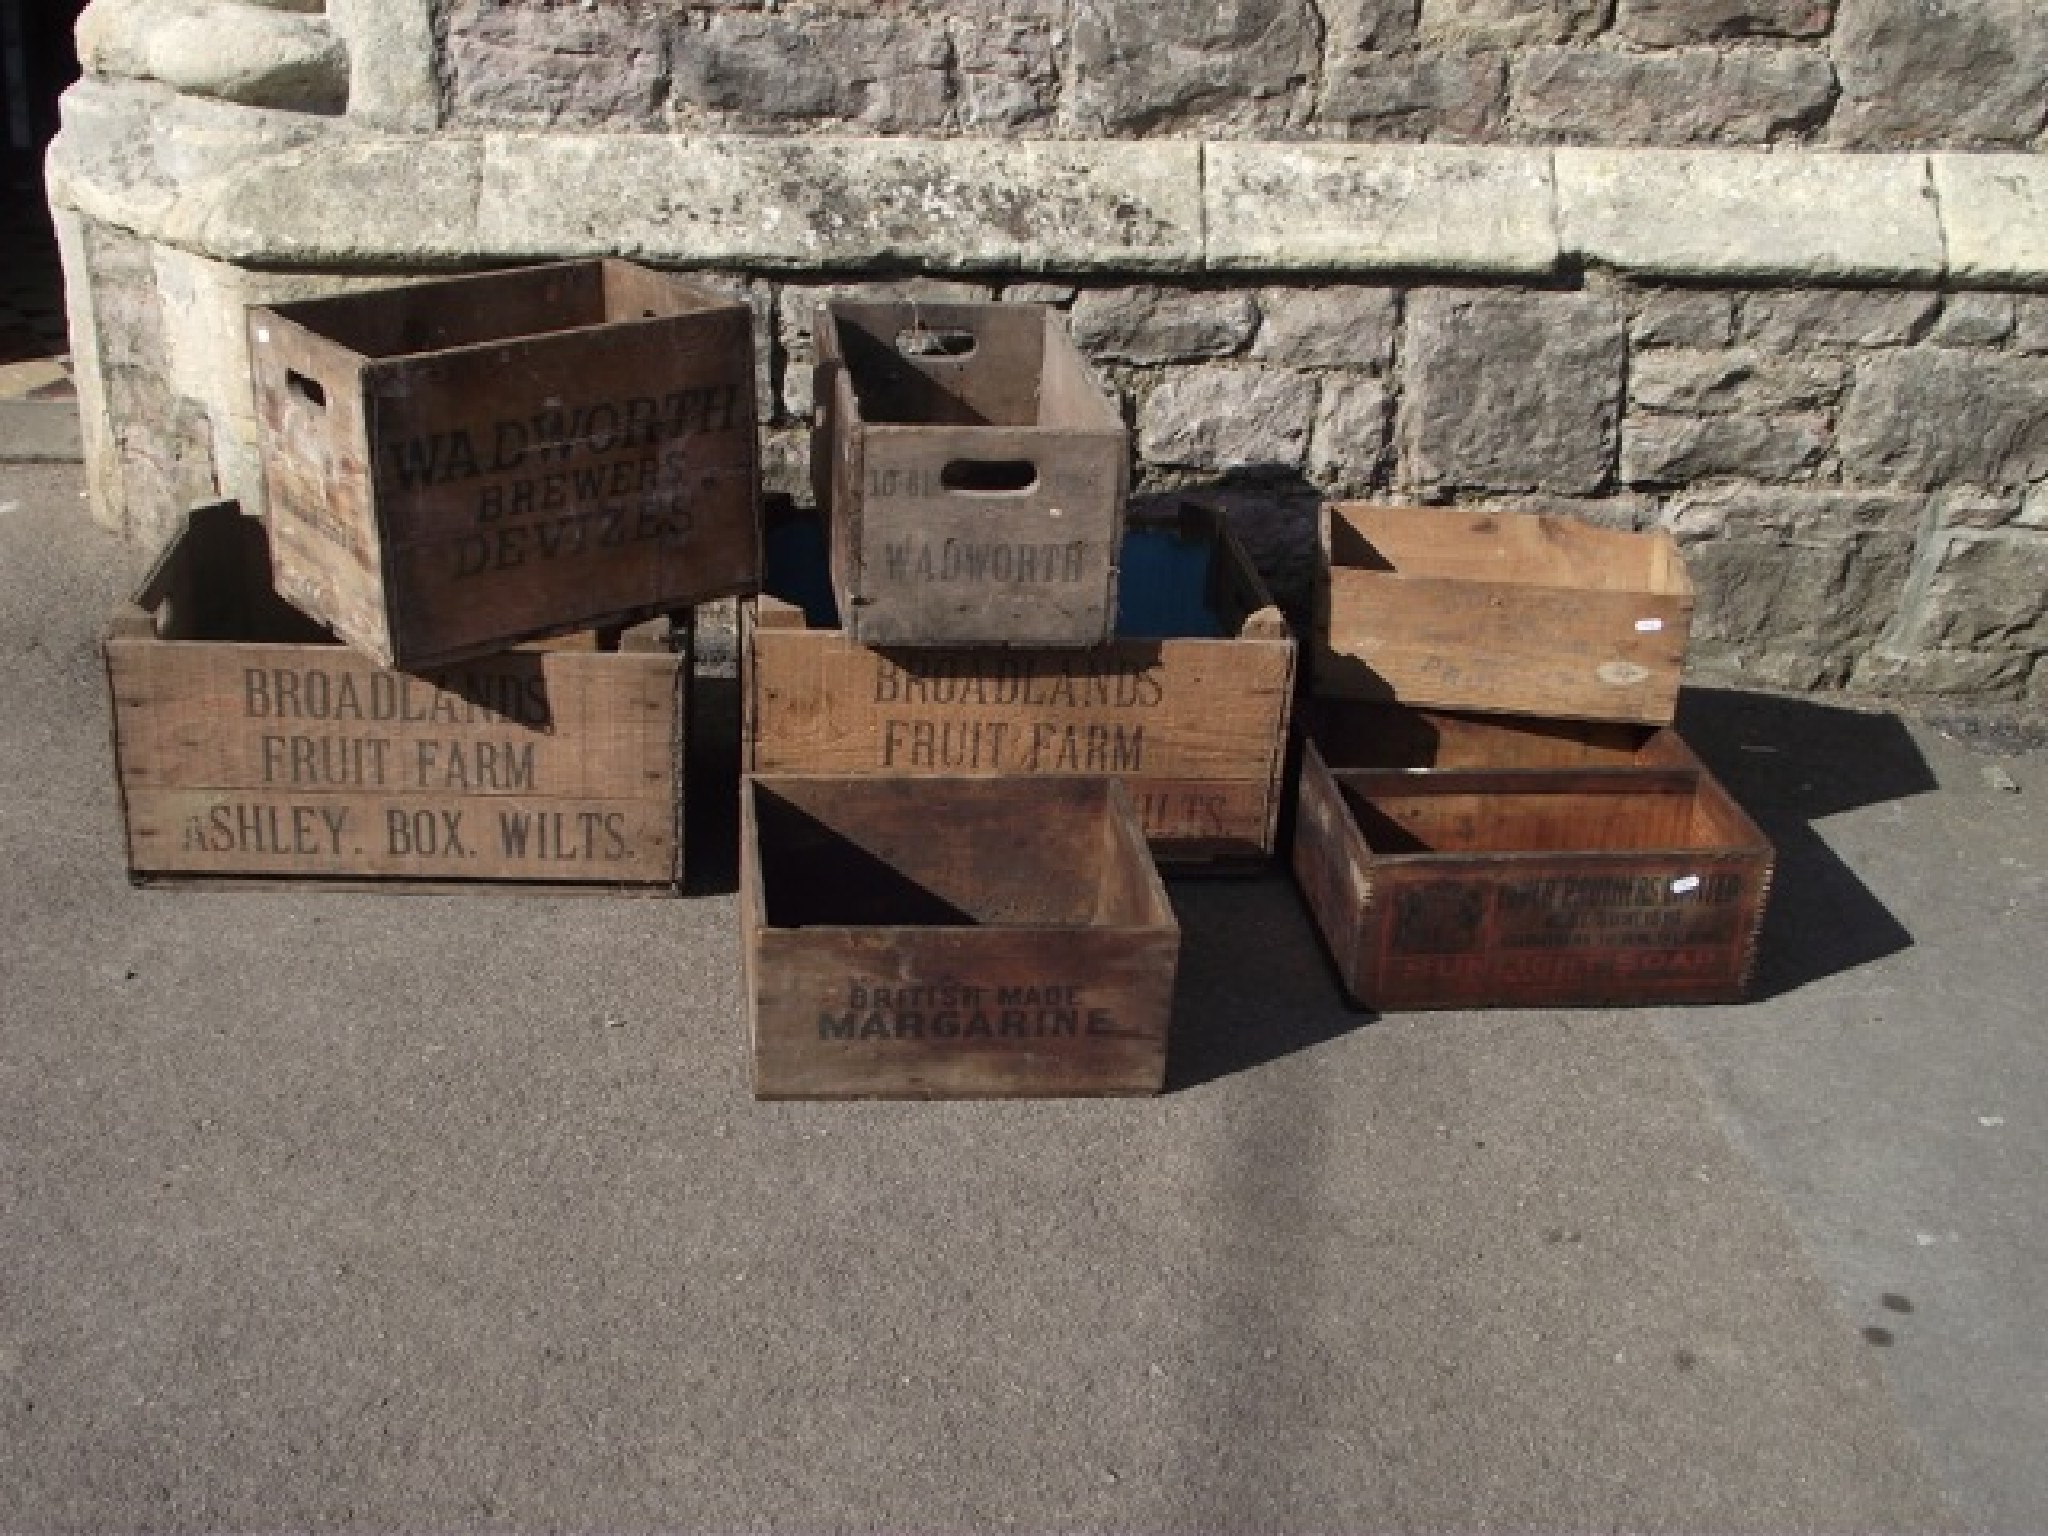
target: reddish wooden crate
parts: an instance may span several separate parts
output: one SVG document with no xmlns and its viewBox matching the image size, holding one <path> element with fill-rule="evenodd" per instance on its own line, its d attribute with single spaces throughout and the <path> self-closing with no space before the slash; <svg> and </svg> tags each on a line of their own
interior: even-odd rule
<svg viewBox="0 0 2048 1536">
<path fill-rule="evenodd" d="M 966 1097 L 1153 1093 L 1163 1084 L 1179 937 L 1176 922 L 1121 785 L 1105 778 L 887 779 L 749 774 L 742 785 L 741 911 L 756 1094 L 761 1097 Z"/>
<path fill-rule="evenodd" d="M 1748 988 L 1773 867 L 1771 845 L 1672 730 L 1641 731 L 1634 742 L 1550 727 L 1469 732 L 1456 718 L 1426 716 L 1407 747 L 1335 741 L 1340 762 L 1375 761 L 1381 766 L 1338 766 L 1313 736 L 1304 748 L 1293 859 L 1297 879 L 1353 1000 L 1375 1009 L 1732 1001 Z M 1400 762 L 1427 741 L 1426 762 Z"/>
<path fill-rule="evenodd" d="M 1095 383 L 1053 309 L 1038 305 L 828 303 L 816 323 L 814 490 L 831 517 L 833 578 L 849 639 L 867 645 L 1086 647 L 1113 638 L 1118 548 L 1128 482 L 1129 436 L 1114 401 Z"/>
<path fill-rule="evenodd" d="M 741 302 L 620 261 L 590 261 L 462 278 L 250 311 L 248 329 L 277 586 L 282 595 L 382 665 L 418 667 L 495 652 L 526 638 L 638 621 L 713 598 L 753 591 L 759 576 L 758 476 L 751 312 Z"/>
<path fill-rule="evenodd" d="M 228 504 L 195 510 L 136 599 L 117 614 L 103 643 L 130 868 L 136 882 L 233 885 L 283 881 L 415 889 L 453 885 L 669 891 L 682 879 L 681 802 L 689 656 L 669 649 L 666 621 L 603 637 L 586 635 L 416 674 L 377 667 L 275 596 L 263 525 Z"/>
<path fill-rule="evenodd" d="M 1322 554 L 1317 587 L 1312 669 L 1315 691 L 1326 696 L 1562 719 L 1612 719 L 1664 725 L 1673 718 L 1691 621 L 1694 592 L 1669 534 L 1616 532 L 1561 517 L 1347 503 L 1324 505 L 1321 522 Z"/>
<path fill-rule="evenodd" d="M 836 622 L 816 523 L 770 508 L 764 592 L 742 611 L 743 764 L 759 772 L 905 776 L 1114 773 L 1124 779 L 1156 858 L 1179 868 L 1228 869 L 1263 863 L 1272 853 L 1284 772 L 1296 660 L 1296 644 L 1283 617 L 1223 520 L 1190 504 L 1177 516 L 1135 518 L 1129 526 L 1118 639 L 1086 652 L 1022 649 L 884 650 L 858 644 Z"/>
</svg>

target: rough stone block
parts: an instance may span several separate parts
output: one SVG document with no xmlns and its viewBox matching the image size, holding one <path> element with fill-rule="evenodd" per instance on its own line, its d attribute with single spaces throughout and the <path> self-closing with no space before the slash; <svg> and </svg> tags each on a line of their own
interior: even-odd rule
<svg viewBox="0 0 2048 1536">
<path fill-rule="evenodd" d="M 1846 367 L 1842 362 L 1824 357 L 1786 357 L 1743 348 L 1696 351 L 1675 349 L 1648 351 L 1634 359 L 1629 374 L 1629 401 L 1631 408 L 1663 413 L 1724 414 L 1737 411 L 1764 414 L 1811 410 L 1834 404 L 1846 383 Z"/>
<path fill-rule="evenodd" d="M 1328 57 L 1333 65 L 1339 65 L 1362 53 L 1387 53 L 1409 47 L 1416 38 L 1417 0 L 1323 0 L 1321 7 Z"/>
<path fill-rule="evenodd" d="M 436 0 L 327 0 L 325 15 L 346 49 L 349 68 L 347 107 L 351 123 L 388 131 L 427 131 L 438 127 L 441 119 L 441 83 L 437 75 Z M 320 10 L 319 0 L 301 0 L 307 10 Z"/>
<path fill-rule="evenodd" d="M 1624 348 L 1622 314 L 1613 301 L 1591 294 L 1429 290 L 1410 295 L 1405 342 L 1405 386 L 1400 427 L 1402 481 L 1420 486 L 1592 494 L 1611 478 L 1620 408 Z"/>
<path fill-rule="evenodd" d="M 1512 116 L 1521 133 L 1552 143 L 1679 145 L 1702 143 L 1760 144 L 1803 135 L 1826 119 L 1836 93 L 1832 70 L 1820 52 L 1802 49 L 1721 51 L 1701 49 L 1659 54 L 1632 54 L 1589 49 L 1541 48 L 1517 56 L 1509 74 Z"/>
<path fill-rule="evenodd" d="M 673 98 L 678 107 L 727 114 L 744 121 L 828 120 L 836 124 L 855 123 L 880 132 L 914 132 L 943 125 L 950 116 L 952 50 L 944 31 L 919 19 L 721 11 L 711 14 L 701 27 L 681 26 L 672 37 Z"/>
<path fill-rule="evenodd" d="M 1937 155 L 1929 157 L 1948 242 L 1950 276 L 1960 282 L 2037 286 L 2048 281 L 2048 161 L 2038 155 Z"/>
<path fill-rule="evenodd" d="M 1933 278 L 1944 269 L 1944 240 L 1921 160 L 1915 157 L 1863 156 L 1782 152 L 1560 149 L 1553 154 L 1564 249 L 1584 259 L 1648 275 L 1801 281 Z"/>
<path fill-rule="evenodd" d="M 955 106 L 959 127 L 966 132 L 1004 132 L 1037 127 L 1050 123 L 1058 102 L 1057 28 L 1060 12 L 1047 2 L 1034 15 L 1029 5 L 1005 7 L 1003 16 L 952 17 L 947 24 L 954 56 Z"/>
<path fill-rule="evenodd" d="M 1893 624 L 1910 575 L 1923 498 L 1883 493 L 1724 487 L 1683 492 L 1668 506 L 1664 520 L 1682 545 L 1698 596 L 1692 635 L 1692 661 L 1704 671 L 1792 689 L 1842 684 L 1857 661 Z"/>
<path fill-rule="evenodd" d="M 1431 52 L 1420 54 L 1362 54 L 1332 66 L 1317 114 L 1319 122 L 1344 125 L 1352 137 L 1480 141 L 1492 135 L 1505 107 L 1507 69 L 1500 55 Z"/>
<path fill-rule="evenodd" d="M 2034 295 L 2015 295 L 2015 317 L 2014 328 L 2009 344 L 2013 351 L 2028 355 L 2048 354 L 2048 296 Z"/>
<path fill-rule="evenodd" d="M 1926 337 L 1932 344 L 1948 346 L 1994 346 L 2005 341 L 2013 333 L 2015 322 L 2014 295 L 1990 293 L 1963 293 L 1950 295 L 1943 300 L 1940 316 Z"/>
<path fill-rule="evenodd" d="M 74 36 L 81 66 L 90 74 L 156 80 L 175 90 L 245 106 L 318 113 L 339 113 L 347 104 L 349 66 L 345 48 L 323 17 L 238 4 L 230 0 L 96 0 L 79 18 Z"/>
<path fill-rule="evenodd" d="M 1880 348 L 1908 344 L 1923 335 L 1939 311 L 1941 298 L 1934 292 L 1897 292 L 1845 289 L 1812 289 L 1769 292 L 1750 296 L 1744 304 L 1742 338 L 1768 351 L 1779 352 L 1816 347 Z"/>
<path fill-rule="evenodd" d="M 1833 19 L 1835 0 L 1619 0 L 1614 29 L 1629 41 L 1648 47 L 1667 47 L 1752 36 L 1817 37 L 1826 34 Z"/>
<path fill-rule="evenodd" d="M 2048 12 L 2035 0 L 1983 0 L 1932 6 L 1925 0 L 1841 0 L 1832 46 L 1844 93 L 1831 128 L 1835 142 L 1859 148 L 1933 143 L 1954 148 L 2028 144 L 2048 120 Z"/>
<path fill-rule="evenodd" d="M 1653 292 L 1647 296 L 1631 325 L 1630 340 L 1636 348 L 1676 347 L 1709 348 L 1725 345 L 1733 339 L 1735 318 L 1735 296 L 1725 292 L 1678 289 Z"/>
<path fill-rule="evenodd" d="M 645 128 L 659 120 L 666 81 L 665 23 L 658 11 L 639 0 L 585 9 L 542 0 L 458 0 L 448 14 L 446 52 L 451 112 L 455 123 L 569 124 Z"/>
<path fill-rule="evenodd" d="M 1982 533 L 1959 531 L 1945 537 L 1930 581 L 1901 635 L 1910 650 L 1934 649 L 2020 652 L 2033 657 L 2048 649 L 2048 540 L 2030 532 Z"/>
<path fill-rule="evenodd" d="M 1419 35 L 1425 46 L 1470 49 L 1501 48 L 1587 39 L 1599 33 L 1610 21 L 1614 0 L 1421 0 Z"/>
<path fill-rule="evenodd" d="M 1864 481 L 1899 484 L 1926 489 L 1955 484 L 1991 487 L 2022 486 L 2048 475 L 2048 369 L 2027 360 L 1971 351 L 1915 349 L 1874 355 L 1859 363 L 1841 417 L 1841 454 L 1845 471 Z"/>
<path fill-rule="evenodd" d="M 1723 477 L 1786 482 L 1809 474 L 1822 461 L 1831 442 L 1826 418 L 1818 416 L 1763 417 L 1740 415 L 1697 416 L 1630 416 L 1622 433 L 1621 476 L 1627 484 L 1642 486 L 1674 486 Z"/>
<path fill-rule="evenodd" d="M 1187 270 L 1201 262 L 1201 144 L 1162 142 L 1105 146 L 1033 140 L 730 136 L 703 138 L 558 133 L 486 136 L 485 183 L 480 218 L 490 253 L 504 257 L 614 254 L 667 264 L 857 271 L 875 267 L 1040 272 Z"/>
<path fill-rule="evenodd" d="M 1206 471 L 1300 470 L 1305 460 L 1318 390 L 1314 379 L 1291 371 L 1254 366 L 1227 367 L 1213 365 L 1172 372 L 1154 390 L 1140 412 L 1140 453 L 1151 464 Z"/>
<path fill-rule="evenodd" d="M 1391 361 L 1399 314 L 1399 298 L 1395 289 L 1339 286 L 1322 288 L 1263 288 L 1256 294 L 1261 320 L 1250 354 L 1256 360 L 1300 368 L 1342 368 L 1384 372 Z"/>
<path fill-rule="evenodd" d="M 1068 109 L 1077 130 L 1085 134 L 1136 135 L 1168 127 L 1207 126 L 1262 131 L 1302 120 L 1307 108 L 1306 85 L 1318 73 L 1320 34 L 1311 0 L 1241 0 L 1218 6 L 1159 5 L 1150 0 L 1075 0 L 1070 27 Z"/>
<path fill-rule="evenodd" d="M 1021 303 L 1032 303 L 1051 306 L 1066 306 L 1071 304 L 1077 296 L 1078 289 L 1073 284 L 1042 282 L 1022 282 L 1003 285 L 1000 295 L 1004 302 Z"/>
<path fill-rule="evenodd" d="M 1244 349 L 1258 324 L 1259 312 L 1250 293 L 1199 291 L 1142 286 L 1087 291 L 1078 296 L 1072 309 L 1072 336 L 1081 350 L 1092 358 L 1150 364 L 1230 356 Z"/>
<path fill-rule="evenodd" d="M 162 232 L 173 243 L 220 260 L 249 265 L 340 269 L 372 263 L 389 268 L 438 268 L 477 262 L 484 254 L 477 229 L 483 146 L 475 138 L 451 135 L 422 139 L 393 136 L 332 135 L 249 163 L 194 187 L 174 208 Z M 554 255 L 545 247 L 530 254 Z"/>
<path fill-rule="evenodd" d="M 1390 407 L 1384 382 L 1372 377 L 1334 375 L 1323 381 L 1307 461 L 1308 475 L 1318 483 L 1344 495 L 1361 492 L 1376 480 L 1385 461 Z"/>
<path fill-rule="evenodd" d="M 1559 255 L 1549 154 L 1534 151 L 1433 146 L 1368 146 L 1218 142 L 1205 146 L 1205 196 L 1208 261 L 1212 269 L 1476 271 L 1492 275 L 1548 273 Z"/>
</svg>

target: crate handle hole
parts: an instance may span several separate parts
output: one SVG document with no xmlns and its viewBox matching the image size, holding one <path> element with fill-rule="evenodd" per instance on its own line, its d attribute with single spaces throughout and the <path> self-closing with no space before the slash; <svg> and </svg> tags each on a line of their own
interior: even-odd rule
<svg viewBox="0 0 2048 1536">
<path fill-rule="evenodd" d="M 953 460 L 944 465 L 940 474 L 941 485 L 947 490 L 972 493 L 1016 493 L 1031 490 L 1037 483 L 1038 478 L 1034 463 L 1024 460 Z"/>
<path fill-rule="evenodd" d="M 292 393 L 316 407 L 324 409 L 326 403 L 326 392 L 318 381 L 295 370 L 287 370 L 286 379 L 288 387 Z"/>
<path fill-rule="evenodd" d="M 932 330 L 919 327 L 903 329 L 896 338 L 897 349 L 905 356 L 918 357 L 964 358 L 972 355 L 978 349 L 978 340 L 971 332 L 957 329 Z"/>
</svg>

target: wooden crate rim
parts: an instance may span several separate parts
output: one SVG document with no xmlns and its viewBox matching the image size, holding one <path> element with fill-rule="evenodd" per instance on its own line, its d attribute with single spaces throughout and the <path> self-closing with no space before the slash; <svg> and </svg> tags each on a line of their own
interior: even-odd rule
<svg viewBox="0 0 2048 1536">
<path fill-rule="evenodd" d="M 1566 516 L 1507 508 L 1456 506 L 1438 507 L 1357 501 L 1323 501 L 1318 518 L 1321 565 L 1325 579 L 1356 573 L 1376 580 L 1486 582 L 1525 587 L 1568 590 L 1619 598 L 1634 593 L 1661 599 L 1691 599 L 1696 593 L 1674 538 L 1666 528 L 1635 531 L 1604 528 Z M 1403 562 L 1379 569 L 1336 559 L 1336 525 L 1341 522 L 1358 537 L 1375 544 L 1390 534 L 1403 541 Z M 1505 541 L 1532 529 L 1536 538 L 1553 542 L 1565 565 L 1565 578 L 1517 570 Z M 1469 559 L 1457 559 L 1449 535 L 1461 515 L 1464 535 L 1492 537 L 1500 569 L 1482 568 Z M 1641 584 L 1575 581 L 1572 575 L 1609 575 L 1600 563 L 1626 552 Z M 1425 527 L 1437 537 L 1409 544 Z"/>
</svg>

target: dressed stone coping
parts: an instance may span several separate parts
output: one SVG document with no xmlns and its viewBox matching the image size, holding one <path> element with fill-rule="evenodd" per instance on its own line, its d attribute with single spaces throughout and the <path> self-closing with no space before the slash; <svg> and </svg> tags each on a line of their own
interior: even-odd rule
<svg viewBox="0 0 2048 1536">
<path fill-rule="evenodd" d="M 1431 272 L 1525 279 L 1581 264 L 1662 278 L 2048 286 L 2048 167 L 2036 156 L 1997 154 L 1530 148 L 1253 142 L 946 139 L 511 132 L 418 133 L 370 131 L 355 122 L 200 101 L 145 84 L 86 81 L 71 90 L 47 170 L 56 205 L 191 254 L 253 268 L 449 267 L 512 259 L 617 254 L 663 264 L 799 271 L 905 270 L 1024 273 L 1248 271 Z"/>
</svg>

